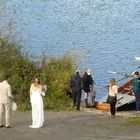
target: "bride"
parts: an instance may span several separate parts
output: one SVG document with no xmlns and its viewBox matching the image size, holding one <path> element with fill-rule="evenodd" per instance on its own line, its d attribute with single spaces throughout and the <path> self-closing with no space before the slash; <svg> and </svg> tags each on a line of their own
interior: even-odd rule
<svg viewBox="0 0 140 140">
<path fill-rule="evenodd" d="M 32 125 L 29 127 L 34 128 L 39 128 L 43 126 L 44 120 L 44 111 L 43 106 L 42 91 L 42 85 L 40 83 L 39 79 L 36 78 L 34 83 L 32 85 L 31 83 L 30 90 L 30 99 L 32 110 Z"/>
</svg>

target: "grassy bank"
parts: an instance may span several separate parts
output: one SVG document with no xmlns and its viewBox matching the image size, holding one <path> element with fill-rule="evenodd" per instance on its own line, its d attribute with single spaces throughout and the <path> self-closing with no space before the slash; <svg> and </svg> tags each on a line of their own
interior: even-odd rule
<svg viewBox="0 0 140 140">
<path fill-rule="evenodd" d="M 137 116 L 129 117 L 124 118 L 124 124 L 127 125 L 140 125 L 140 116 L 138 114 Z"/>
<path fill-rule="evenodd" d="M 33 79 L 37 77 L 41 79 L 42 84 L 46 84 L 48 87 L 48 89 L 46 93 L 47 94 L 44 98 L 44 101 L 45 109 L 66 110 L 71 108 L 71 99 L 68 94 L 69 92 L 70 94 L 69 82 L 70 78 L 74 72 L 76 66 L 73 60 L 70 56 L 66 55 L 63 56 L 59 58 L 48 57 L 44 57 L 42 61 L 40 66 L 28 56 L 28 55 L 21 51 L 21 47 L 18 45 L 14 43 L 8 43 L 8 41 L 3 39 L 0 39 L 0 81 L 4 80 L 3 79 L 3 75 L 7 73 L 10 77 L 10 83 L 12 87 L 12 92 L 14 96 L 14 98 L 17 103 L 20 110 L 30 110 L 29 93 L 30 84 L 32 83 Z"/>
</svg>

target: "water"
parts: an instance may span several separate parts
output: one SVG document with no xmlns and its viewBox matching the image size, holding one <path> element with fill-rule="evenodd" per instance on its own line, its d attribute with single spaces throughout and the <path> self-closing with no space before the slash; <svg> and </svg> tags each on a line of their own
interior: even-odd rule
<svg viewBox="0 0 140 140">
<path fill-rule="evenodd" d="M 117 79 L 124 77 L 116 74 L 110 74 L 107 72 L 115 69 L 117 72 L 124 73 L 128 72 L 129 73 L 136 69 L 140 63 L 133 58 L 136 56 L 140 56 L 140 40 L 139 42 L 140 34 L 140 0 L 29 0 L 1 0 L 0 11 L 0 27 L 3 31 L 3 37 L 9 34 L 21 44 L 24 46 L 25 50 L 33 53 L 37 57 L 41 55 L 42 51 L 44 51 L 48 54 L 51 54 L 57 57 L 62 55 L 65 52 L 75 52 L 79 56 L 78 63 L 78 67 L 83 73 L 89 66 L 93 71 L 93 76 L 96 82 L 95 86 L 97 93 L 97 100 L 107 94 L 106 90 L 101 88 L 108 84 L 110 78 L 114 77 Z"/>
</svg>

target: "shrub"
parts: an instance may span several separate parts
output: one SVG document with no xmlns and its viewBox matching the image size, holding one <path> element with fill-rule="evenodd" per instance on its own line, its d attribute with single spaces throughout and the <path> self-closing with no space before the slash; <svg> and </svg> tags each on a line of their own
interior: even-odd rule
<svg viewBox="0 0 140 140">
<path fill-rule="evenodd" d="M 8 74 L 10 77 L 10 83 L 12 87 L 12 92 L 20 110 L 30 110 L 29 91 L 30 85 L 32 81 L 35 77 L 39 77 L 41 79 L 42 83 L 43 84 L 47 84 L 48 88 L 46 97 L 44 97 L 44 104 L 46 109 L 65 110 L 67 110 L 70 106 L 71 108 L 71 99 L 68 95 L 67 97 L 67 92 L 70 92 L 69 83 L 70 79 L 73 74 L 76 65 L 71 57 L 67 55 L 65 55 L 59 58 L 48 57 L 44 57 L 42 62 L 42 66 L 40 67 L 37 66 L 37 63 L 28 57 L 28 54 L 25 55 L 24 52 L 21 51 L 21 47 L 15 43 L 8 43 L 8 41 L 3 39 L 0 39 L 0 80 L 2 80 L 4 74 Z"/>
</svg>

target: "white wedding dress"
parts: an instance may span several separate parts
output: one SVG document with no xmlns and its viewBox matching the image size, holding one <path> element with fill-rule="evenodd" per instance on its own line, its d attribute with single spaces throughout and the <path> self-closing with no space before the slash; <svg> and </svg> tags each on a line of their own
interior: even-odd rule
<svg viewBox="0 0 140 140">
<path fill-rule="evenodd" d="M 43 126 L 44 118 L 44 114 L 43 101 L 41 93 L 41 90 L 40 89 L 36 91 L 32 91 L 31 98 L 32 113 L 32 125 L 29 127 L 34 128 L 39 128 Z"/>
</svg>

